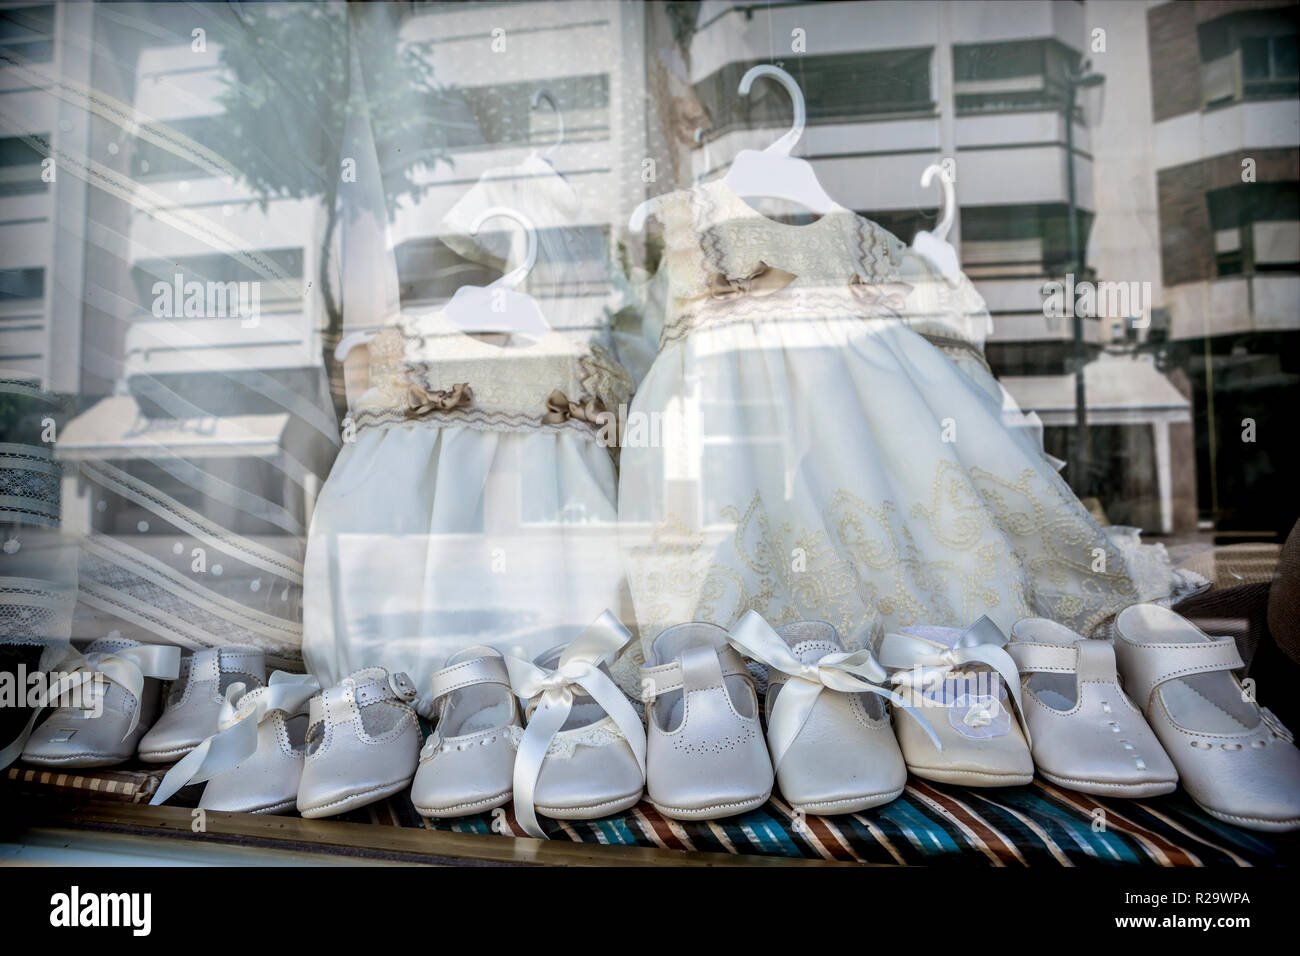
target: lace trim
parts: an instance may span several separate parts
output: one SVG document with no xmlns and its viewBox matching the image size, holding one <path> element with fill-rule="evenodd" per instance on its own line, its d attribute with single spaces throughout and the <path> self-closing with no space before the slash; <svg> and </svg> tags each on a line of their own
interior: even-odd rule
<svg viewBox="0 0 1300 956">
<path fill-rule="evenodd" d="M 607 409 L 617 414 L 619 406 L 629 404 L 635 388 L 633 379 L 621 362 L 600 346 L 592 345 L 586 354 L 579 356 L 577 361 L 582 374 L 579 380 L 585 392 L 599 399 Z"/>
<path fill-rule="evenodd" d="M 660 349 L 667 345 L 684 339 L 698 330 L 761 322 L 778 322 L 787 325 L 798 321 L 819 322 L 840 319 L 867 321 L 886 320 L 899 321 L 899 314 L 882 303 L 867 303 L 852 294 L 847 284 L 840 290 L 788 289 L 779 294 L 760 298 L 747 297 L 719 301 L 704 299 L 679 312 L 665 324 L 660 337 Z"/>
<path fill-rule="evenodd" d="M 57 404 L 54 396 L 40 388 L 40 380 L 35 377 L 27 378 L 8 375 L 0 377 L 0 392 L 4 392 L 42 400 L 50 404 Z"/>
<path fill-rule="evenodd" d="M 615 416 L 630 400 L 634 386 L 630 375 L 618 360 L 602 347 L 590 343 L 580 346 L 565 338 L 567 349 L 517 357 L 518 366 L 511 368 L 508 354 L 489 358 L 457 358 L 444 361 L 410 361 L 408 347 L 422 348 L 428 336 L 401 323 L 382 329 L 370 343 L 372 389 L 365 404 L 352 415 L 357 428 L 386 428 L 414 421 L 406 413 L 406 397 L 412 383 L 426 391 L 436 390 L 440 384 L 432 379 L 454 378 L 467 382 L 474 393 L 473 404 L 449 409 L 433 409 L 414 420 L 433 426 L 455 425 L 491 432 L 569 432 L 605 446 L 612 456 L 617 454 L 617 427 L 611 435 L 576 416 L 561 422 L 545 422 L 549 398 L 556 390 L 578 401 L 596 398 Z"/>
<path fill-rule="evenodd" d="M 0 443 L 0 519 L 49 527 L 59 527 L 61 512 L 61 466 L 51 458 L 49 451 L 40 446 Z"/>
<path fill-rule="evenodd" d="M 776 233 L 787 227 L 759 216 L 728 212 L 725 205 L 737 203 L 712 183 L 664 198 L 657 210 L 664 225 L 668 267 L 674 302 L 660 335 L 660 347 L 683 338 L 697 328 L 742 322 L 809 317 L 851 315 L 865 318 L 900 317 L 901 297 L 911 290 L 897 278 L 906 246 L 879 226 L 845 209 L 827 213 L 832 221 L 812 232 L 800 232 L 796 243 Z M 748 276 L 765 266 L 794 276 L 791 284 L 768 296 L 743 295 L 719 301 L 710 297 L 710 280 L 717 276 Z M 849 294 L 855 284 L 879 295 Z M 880 287 L 891 282 L 897 295 Z"/>
<path fill-rule="evenodd" d="M 141 628 L 166 642 L 197 651 L 234 642 L 222 636 L 217 636 L 174 615 L 171 611 L 151 606 L 126 593 L 90 580 L 84 580 L 79 584 L 78 598 L 85 606 L 105 613 Z M 237 642 L 256 646 L 266 651 L 268 664 L 291 669 L 301 665 L 301 649 L 262 640 L 237 628 L 230 628 L 230 634 L 243 635 Z"/>
<path fill-rule="evenodd" d="M 104 587 L 118 591 L 123 603 L 131 603 L 139 609 L 160 609 L 200 628 L 206 633 L 222 637 L 225 644 L 257 643 L 254 638 L 260 638 L 263 646 L 269 643 L 275 646 L 300 644 L 302 628 L 299 622 L 258 611 L 187 578 L 154 558 L 107 535 L 92 535 L 82 539 L 82 560 L 78 571 Z"/>
<path fill-rule="evenodd" d="M 860 216 L 853 215 L 854 236 L 857 253 L 856 262 L 859 276 L 868 283 L 877 282 L 897 277 L 903 254 L 907 247 L 895 236 L 876 224 Z"/>
<path fill-rule="evenodd" d="M 919 331 L 919 334 L 937 348 L 949 355 L 969 355 L 974 357 L 985 370 L 992 374 L 992 370 L 982 350 L 971 342 L 961 339 L 927 333 Z"/>
<path fill-rule="evenodd" d="M 79 465 L 83 475 L 119 495 L 143 507 L 213 547 L 225 551 L 243 562 L 301 585 L 303 568 L 302 563 L 230 531 L 211 521 L 167 495 L 102 460 L 86 460 Z"/>
<path fill-rule="evenodd" d="M 627 740 L 612 719 L 606 718 L 594 724 L 573 731 L 561 732 L 553 738 L 545 756 L 560 759 L 571 759 L 579 746 L 596 748 L 608 746 Z M 525 729 L 516 725 L 512 725 L 505 729 L 511 744 L 517 750 Z"/>
<path fill-rule="evenodd" d="M 352 416 L 357 428 L 385 428 L 406 424 L 416 425 L 425 424 L 440 426 L 455 425 L 491 432 L 569 432 L 598 442 L 598 432 L 585 422 L 574 418 L 561 423 L 549 424 L 540 421 L 545 409 L 543 404 L 536 414 L 458 408 L 447 411 L 433 411 L 413 420 L 402 411 L 395 409 L 363 409 Z"/>
<path fill-rule="evenodd" d="M 169 598 L 157 593 L 149 595 L 162 601 L 165 606 L 160 607 L 117 587 L 87 577 L 80 582 L 78 598 L 89 607 L 105 612 L 134 624 L 168 642 L 194 650 L 201 650 L 234 642 L 250 644 L 282 654 L 284 645 L 273 645 L 232 624 L 223 624 L 218 617 L 208 616 L 206 623 L 213 625 L 213 632 L 187 618 L 192 612 L 183 599 Z M 88 560 L 85 564 L 87 575 L 103 575 L 111 579 L 115 576 L 110 566 Z"/>
<path fill-rule="evenodd" d="M 696 187 L 689 192 L 697 231 L 699 235 L 699 246 L 707 265 L 715 272 L 726 274 L 739 271 L 728 267 L 723 236 L 717 223 L 724 218 L 720 213 L 720 204 L 712 191 L 702 187 Z"/>
<path fill-rule="evenodd" d="M 746 610 L 754 609 L 775 625 L 796 620 L 821 619 L 836 625 L 848 650 L 870 642 L 885 628 L 924 623 L 963 627 L 986 611 L 1011 620 L 1039 613 L 1086 636 L 1137 599 L 1137 590 L 1121 553 L 1056 474 L 1026 469 L 1011 479 L 942 460 L 935 466 L 930 489 L 912 500 L 868 502 L 844 488 L 832 494 L 818 523 L 807 528 L 773 520 L 757 491 L 745 507 L 727 506 L 718 510 L 726 531 L 704 531 L 671 514 L 654 527 L 647 542 L 630 547 L 629 578 L 642 640 L 681 620 L 706 621 L 730 628 Z M 1105 554 L 1104 571 L 1093 570 L 1097 551 Z M 800 568 L 792 567 L 791 554 L 800 554 Z"/>
<path fill-rule="evenodd" d="M 821 282 L 832 277 L 845 282 L 855 274 L 868 284 L 897 278 L 906 246 L 897 238 L 877 224 L 844 208 L 827 213 L 828 222 L 820 221 L 799 228 L 793 243 L 785 232 L 789 227 L 754 212 L 719 183 L 709 183 L 689 190 L 702 258 L 712 271 L 726 275 L 750 274 L 765 254 L 770 265 L 812 279 L 814 272 Z M 759 232 L 763 241 L 736 241 L 738 233 Z M 794 260 L 806 263 L 803 268 L 792 268 Z M 727 205 L 737 206 L 734 216 L 725 209 Z M 847 258 L 842 251 L 847 248 L 854 250 Z M 784 257 L 768 250 L 784 250 Z"/>
<path fill-rule="evenodd" d="M 0 577 L 0 634 L 6 642 L 45 643 L 51 640 L 67 640 L 70 634 L 75 597 L 71 590 L 60 589 L 49 582 L 33 579 L 13 577 Z"/>
</svg>

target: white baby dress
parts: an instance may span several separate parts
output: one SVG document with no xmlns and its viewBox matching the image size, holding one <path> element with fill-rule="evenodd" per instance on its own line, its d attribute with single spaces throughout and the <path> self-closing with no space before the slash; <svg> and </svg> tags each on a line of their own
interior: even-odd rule
<svg viewBox="0 0 1300 956">
<path fill-rule="evenodd" d="M 632 401 L 621 461 L 619 508 L 632 597 L 643 646 L 669 624 L 698 619 L 729 627 L 749 608 L 776 624 L 803 619 L 829 620 L 852 645 L 870 643 L 885 629 L 917 623 L 963 627 L 985 613 L 1006 630 L 1020 617 L 1040 613 L 1086 634 L 1133 600 L 1135 590 L 1120 552 L 1060 478 L 1029 418 L 1011 408 L 984 364 L 979 306 L 942 306 L 934 272 L 885 229 L 840 207 L 806 225 L 788 225 L 761 215 L 718 180 L 658 199 L 670 291 L 659 354 Z"/>
<path fill-rule="evenodd" d="M 375 665 L 409 673 L 420 692 L 416 709 L 430 716 L 430 678 L 452 652 L 485 642 L 529 656 L 572 639 L 607 607 L 618 612 L 625 595 L 617 547 L 615 466 L 599 428 L 601 413 L 629 400 L 630 382 L 619 364 L 599 347 L 554 330 L 531 344 L 502 344 L 464 334 L 438 312 L 388 325 L 370 342 L 369 387 L 354 405 L 355 440 L 346 442 L 321 493 L 309 535 L 305 565 L 304 658 L 310 672 L 327 687 L 358 668 Z"/>
</svg>

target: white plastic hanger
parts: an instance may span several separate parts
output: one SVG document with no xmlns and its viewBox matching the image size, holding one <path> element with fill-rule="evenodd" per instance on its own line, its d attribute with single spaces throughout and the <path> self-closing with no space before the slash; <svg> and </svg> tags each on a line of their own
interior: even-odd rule
<svg viewBox="0 0 1300 956">
<path fill-rule="evenodd" d="M 511 219 L 524 229 L 526 238 L 525 262 L 485 287 L 461 286 L 443 310 L 444 317 L 462 331 L 471 333 L 490 332 L 522 334 L 538 339 L 552 330 L 535 298 L 517 291 L 537 261 L 537 240 L 535 227 L 524 215 L 510 208 L 497 206 L 484 210 L 470 226 L 471 235 L 477 235 L 484 222 L 498 216 Z"/>
<path fill-rule="evenodd" d="M 769 75 L 785 87 L 792 99 L 794 116 L 792 129 L 763 151 L 743 150 L 735 158 L 724 180 L 727 186 L 740 197 L 776 198 L 796 203 L 820 215 L 831 212 L 837 206 L 819 182 L 809 162 L 789 154 L 804 132 L 806 117 L 805 99 L 793 77 L 783 69 L 766 64 L 753 67 L 743 76 L 739 88 L 740 95 L 747 95 L 755 79 Z"/>
<path fill-rule="evenodd" d="M 762 151 L 743 150 L 736 156 L 723 182 L 740 197 L 781 199 L 798 204 L 819 215 L 826 215 L 838 206 L 820 184 L 811 165 L 805 160 L 789 154 L 804 132 L 806 121 L 806 109 L 804 97 L 797 83 L 789 73 L 775 66 L 764 64 L 753 67 L 742 77 L 738 90 L 740 96 L 748 95 L 755 80 L 763 76 L 770 76 L 782 84 L 790 95 L 793 103 L 793 121 L 791 129 L 779 139 Z M 650 210 L 651 200 L 646 200 L 635 209 L 627 226 L 631 233 L 641 233 Z"/>
<path fill-rule="evenodd" d="M 556 117 L 557 127 L 557 137 L 555 142 L 542 151 L 534 150 L 533 156 L 539 156 L 549 161 L 565 140 L 565 129 L 563 116 L 553 95 L 547 89 L 539 89 L 534 92 L 530 102 L 530 111 L 537 110 L 543 101 L 549 104 Z"/>
<path fill-rule="evenodd" d="M 956 250 L 946 239 L 955 220 L 956 212 L 955 192 L 951 177 L 946 168 L 939 164 L 930 164 L 921 176 L 921 187 L 928 187 L 935 176 L 939 177 L 943 196 L 940 218 L 933 232 L 923 230 L 917 233 L 912 244 L 913 249 L 928 260 L 950 285 L 955 286 L 960 283 L 962 272 Z"/>
</svg>

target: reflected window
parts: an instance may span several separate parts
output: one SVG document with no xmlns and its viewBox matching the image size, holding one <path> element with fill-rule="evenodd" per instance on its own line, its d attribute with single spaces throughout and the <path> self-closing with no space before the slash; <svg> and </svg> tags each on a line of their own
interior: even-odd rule
<svg viewBox="0 0 1300 956">
<path fill-rule="evenodd" d="M 953 46 L 954 89 L 957 113 L 999 112 L 1032 109 L 1061 109 L 1065 99 L 1063 77 L 1077 66 L 1080 54 L 1055 39 L 1035 40 Z"/>
<path fill-rule="evenodd" d="M 18 59 L 29 62 L 50 62 L 53 56 L 54 6 L 50 4 L 35 6 L 0 9 L 0 54 L 12 54 Z"/>
<path fill-rule="evenodd" d="M 1069 266 L 1068 217 L 1066 206 L 1056 203 L 1004 206 L 981 206 L 962 210 L 962 255 L 965 272 L 973 279 L 996 279 L 1056 276 Z M 1080 208 L 1077 212 L 1081 249 L 1089 232 L 1092 214 Z"/>
<path fill-rule="evenodd" d="M 805 96 L 808 122 L 858 121 L 865 116 L 906 112 L 932 112 L 934 108 L 930 77 L 931 47 L 800 57 L 795 75 Z M 776 84 L 756 84 L 750 97 L 738 97 L 735 92 L 743 75 L 752 67 L 767 60 L 746 60 L 729 64 L 695 84 L 696 94 L 712 120 L 712 132 L 715 136 L 733 129 L 788 125 L 790 115 L 789 97 Z"/>
<path fill-rule="evenodd" d="M 44 192 L 49 189 L 42 176 L 42 166 L 43 154 L 30 144 L 28 137 L 0 137 L 0 197 Z M 48 134 L 38 134 L 30 138 L 48 142 Z"/>
<path fill-rule="evenodd" d="M 1267 272 L 1300 272 L 1300 183 L 1292 181 L 1277 183 L 1248 183 L 1212 191 L 1208 195 L 1217 276 L 1226 276 Z"/>
<path fill-rule="evenodd" d="M 1285 11 L 1243 11 L 1229 14 L 1198 26 L 1198 43 L 1201 62 L 1203 106 L 1210 107 L 1250 99 L 1293 97 L 1300 93 L 1300 60 L 1298 56 L 1298 18 L 1293 8 Z"/>
</svg>

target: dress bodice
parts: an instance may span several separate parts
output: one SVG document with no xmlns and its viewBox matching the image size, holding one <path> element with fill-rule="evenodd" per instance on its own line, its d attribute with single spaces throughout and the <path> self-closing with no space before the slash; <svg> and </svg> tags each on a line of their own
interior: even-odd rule
<svg viewBox="0 0 1300 956">
<path fill-rule="evenodd" d="M 359 426 L 423 420 L 433 424 L 453 423 L 490 430 L 574 429 L 584 435 L 596 435 L 605 413 L 613 415 L 631 398 L 631 379 L 616 359 L 599 346 L 553 330 L 527 346 L 500 346 L 460 331 L 439 311 L 388 325 L 370 342 L 370 387 L 358 401 L 357 422 Z"/>
<path fill-rule="evenodd" d="M 912 327 L 942 347 L 968 349 L 982 355 L 984 331 L 983 304 L 966 279 L 954 290 L 919 256 L 883 227 L 838 205 L 812 223 L 797 226 L 772 219 L 755 210 L 720 180 L 662 196 L 653 205 L 664 231 L 664 262 L 669 292 L 661 346 L 684 339 L 696 330 L 736 321 L 850 319 L 894 319 Z"/>
</svg>

